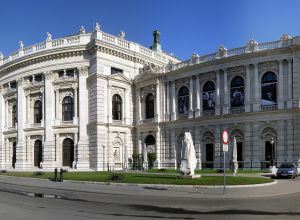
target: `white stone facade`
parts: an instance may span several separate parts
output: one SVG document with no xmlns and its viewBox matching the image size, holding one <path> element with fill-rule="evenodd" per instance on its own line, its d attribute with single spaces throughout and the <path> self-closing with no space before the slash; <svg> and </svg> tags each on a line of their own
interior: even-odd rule
<svg viewBox="0 0 300 220">
<path fill-rule="evenodd" d="M 222 159 L 221 133 L 224 128 L 230 131 L 230 139 L 236 137 L 238 144 L 238 160 L 244 168 L 259 168 L 268 166 L 271 162 L 280 163 L 284 161 L 299 162 L 300 154 L 300 37 L 290 37 L 286 34 L 278 41 L 259 44 L 252 39 L 245 47 L 229 50 L 221 46 L 215 54 L 204 56 L 193 55 L 190 60 L 183 62 L 167 54 L 160 51 L 160 45 L 153 46 L 151 50 L 124 39 L 125 32 L 116 37 L 102 31 L 97 24 L 92 33 L 86 33 L 82 26 L 78 35 L 54 40 L 49 32 L 45 42 L 27 47 L 20 41 L 20 49 L 6 58 L 0 52 L 0 169 L 32 170 L 36 169 L 51 170 L 58 166 L 73 170 L 92 170 L 127 169 L 134 154 L 144 155 L 145 162 L 149 153 L 154 153 L 156 157 L 153 166 L 160 168 L 176 168 L 180 162 L 181 143 L 184 132 L 191 131 L 198 161 L 197 168 L 206 167 L 219 168 Z M 231 160 L 232 144 L 229 148 L 228 165 Z"/>
</svg>

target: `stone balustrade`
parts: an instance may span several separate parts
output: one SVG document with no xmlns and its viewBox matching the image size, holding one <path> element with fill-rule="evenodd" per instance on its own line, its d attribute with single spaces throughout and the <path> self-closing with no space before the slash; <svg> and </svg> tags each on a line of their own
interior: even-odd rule
<svg viewBox="0 0 300 220">
<path fill-rule="evenodd" d="M 8 56 L 4 57 L 0 56 L 0 66 L 4 65 L 23 57 L 37 53 L 42 51 L 46 51 L 58 48 L 77 46 L 83 46 L 88 44 L 92 40 L 94 35 L 96 31 L 92 33 L 87 33 L 56 39 L 52 39 L 23 48 L 21 48 L 17 51 L 12 53 Z M 103 42 L 117 46 L 134 52 L 154 59 L 163 62 L 167 62 L 167 58 L 171 58 L 173 57 L 165 53 L 156 52 L 148 48 L 142 46 L 138 44 L 113 35 L 111 35 L 102 31 L 98 30 L 97 32 L 96 39 L 101 42 Z M 176 58 L 173 59 L 176 60 Z"/>
</svg>

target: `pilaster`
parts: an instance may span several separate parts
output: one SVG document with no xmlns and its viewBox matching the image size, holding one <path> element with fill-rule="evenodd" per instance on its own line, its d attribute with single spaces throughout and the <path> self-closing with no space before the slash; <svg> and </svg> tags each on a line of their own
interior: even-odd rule
<svg viewBox="0 0 300 220">
<path fill-rule="evenodd" d="M 87 131 L 88 117 L 88 102 L 87 104 L 88 99 L 86 98 L 88 94 L 86 83 L 88 72 L 88 67 L 80 67 L 82 68 L 78 68 L 79 72 L 79 104 L 80 102 L 79 109 L 79 134 L 78 149 L 77 153 L 78 153 L 76 166 L 75 167 L 82 170 L 91 168 L 90 167 L 89 160 L 89 143 Z"/>
</svg>

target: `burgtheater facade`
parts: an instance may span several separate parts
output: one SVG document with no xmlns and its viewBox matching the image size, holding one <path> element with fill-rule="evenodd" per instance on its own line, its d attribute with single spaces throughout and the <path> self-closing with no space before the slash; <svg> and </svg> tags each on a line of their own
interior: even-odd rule
<svg viewBox="0 0 300 220">
<path fill-rule="evenodd" d="M 239 165 L 244 168 L 266 168 L 272 163 L 279 164 L 285 161 L 299 162 L 300 153 L 300 37 L 291 37 L 285 34 L 277 41 L 262 43 L 251 40 L 246 46 L 228 50 L 222 46 L 215 53 L 204 56 L 192 55 L 191 59 L 182 62 L 175 57 L 161 51 L 159 32 L 155 31 L 153 46 L 149 49 L 130 41 L 125 40 L 125 33 L 121 32 L 118 36 L 106 34 L 97 23 L 92 33 L 86 33 L 82 27 L 79 34 L 54 40 L 49 32 L 45 41 L 25 48 L 21 41 L 19 50 L 6 57 L 0 54 L 0 169 L 30 170 L 39 169 L 47 170 L 62 166 L 71 170 L 90 170 L 127 169 L 136 155 L 144 160 L 144 166 L 150 165 L 150 155 L 155 155 L 153 166 L 159 168 L 176 168 L 180 162 L 183 135 L 185 131 L 191 131 L 198 161 L 197 168 L 219 168 L 222 160 L 221 133 L 224 128 L 231 134 L 226 166 L 230 166 L 232 159 L 233 140 L 236 139 Z"/>
</svg>

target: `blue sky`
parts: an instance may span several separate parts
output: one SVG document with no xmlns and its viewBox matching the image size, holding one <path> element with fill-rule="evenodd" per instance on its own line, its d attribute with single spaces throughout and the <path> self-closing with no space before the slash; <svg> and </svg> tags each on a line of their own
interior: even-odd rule
<svg viewBox="0 0 300 220">
<path fill-rule="evenodd" d="M 286 32 L 293 36 L 300 35 L 300 1 L 294 0 L 206 0 L 112 0 L 50 0 L 31 0 L 21 1 L 13 0 L 7 1 L 1 1 L 0 10 L 1 29 L 0 34 L 0 50 L 6 55 L 18 49 L 18 41 L 23 40 L 25 47 L 45 40 L 47 30 L 56 38 L 76 33 L 81 25 L 84 25 L 87 31 L 91 30 L 96 21 L 100 23 L 103 31 L 116 35 L 123 29 L 126 33 L 126 39 L 139 43 L 145 46 L 151 46 L 153 38 L 151 33 L 157 28 L 161 33 L 161 41 L 163 50 L 173 53 L 181 59 L 188 59 L 194 51 L 202 55 L 215 52 L 221 44 L 228 48 L 233 48 L 243 46 L 252 38 L 260 42 L 270 41 L 279 39 L 282 33 Z"/>
</svg>

